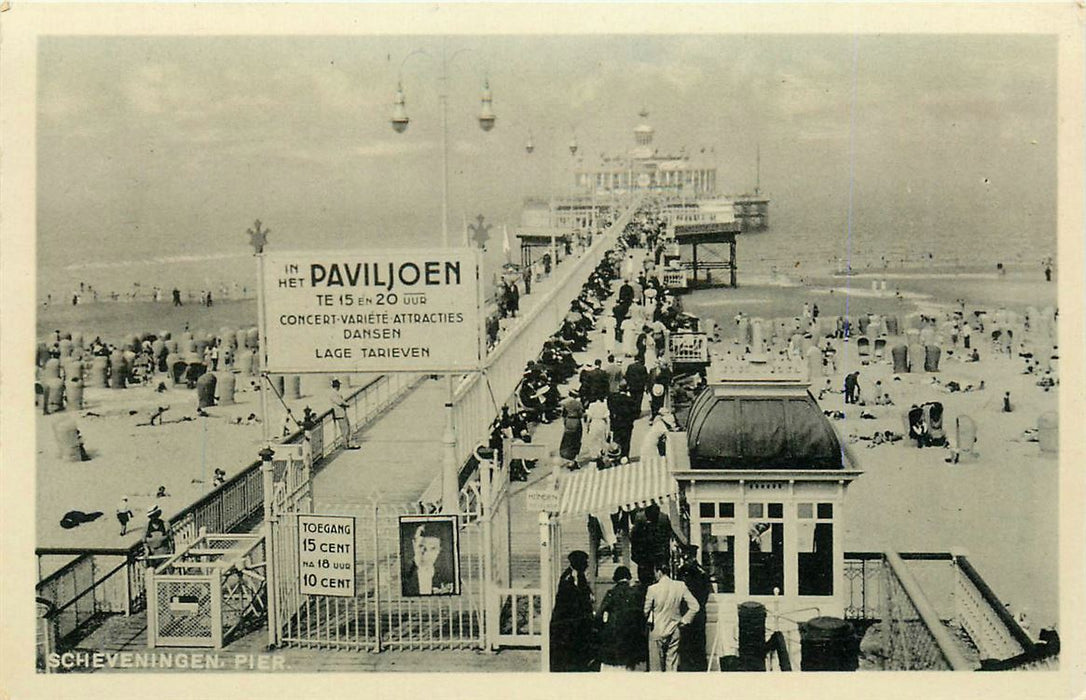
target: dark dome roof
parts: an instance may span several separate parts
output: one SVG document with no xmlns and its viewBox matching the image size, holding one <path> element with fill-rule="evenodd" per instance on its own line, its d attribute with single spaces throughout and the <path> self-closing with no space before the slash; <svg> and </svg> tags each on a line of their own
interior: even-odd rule
<svg viewBox="0 0 1086 700">
<path fill-rule="evenodd" d="M 805 388 L 779 389 L 762 393 L 750 390 L 729 392 L 727 387 L 711 386 L 705 389 L 692 404 L 687 422 L 688 442 L 691 467 L 695 469 L 843 469 L 842 451 L 835 431 L 812 396 Z"/>
</svg>

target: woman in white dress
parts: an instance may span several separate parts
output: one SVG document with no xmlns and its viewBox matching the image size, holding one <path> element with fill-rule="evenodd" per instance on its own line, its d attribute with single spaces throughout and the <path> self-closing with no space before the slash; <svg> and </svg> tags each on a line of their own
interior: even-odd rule
<svg viewBox="0 0 1086 700">
<path fill-rule="evenodd" d="M 582 443 L 581 456 L 586 459 L 597 459 L 608 446 L 610 439 L 610 411 L 605 401 L 601 400 L 589 404 L 585 414 L 587 430 Z"/>
<path fill-rule="evenodd" d="M 615 319 L 613 315 L 609 314 L 604 314 L 598 319 L 597 326 L 603 335 L 605 355 L 614 355 L 616 349 L 615 326 Z"/>
<path fill-rule="evenodd" d="M 634 356 L 637 352 L 636 343 L 637 345 L 637 339 L 641 326 L 639 322 L 631 316 L 625 319 L 622 324 L 623 338 L 622 345 L 624 354 L 628 357 Z M 632 311 L 634 307 L 630 307 Z"/>
</svg>

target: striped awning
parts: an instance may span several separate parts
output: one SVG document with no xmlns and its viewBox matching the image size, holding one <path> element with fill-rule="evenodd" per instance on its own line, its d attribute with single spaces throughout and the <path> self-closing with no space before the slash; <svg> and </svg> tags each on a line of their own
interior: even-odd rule
<svg viewBox="0 0 1086 700">
<path fill-rule="evenodd" d="M 643 507 L 653 503 L 660 505 L 677 498 L 678 486 L 670 471 L 664 458 L 654 455 L 650 458 L 603 470 L 589 469 L 564 476 L 561 485 L 558 516 L 563 516 L 613 512 L 618 509 L 627 510 Z"/>
</svg>

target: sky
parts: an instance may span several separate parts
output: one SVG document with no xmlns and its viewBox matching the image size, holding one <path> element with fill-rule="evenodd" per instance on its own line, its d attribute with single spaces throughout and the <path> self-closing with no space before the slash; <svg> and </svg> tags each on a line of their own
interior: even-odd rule
<svg viewBox="0 0 1086 700">
<path fill-rule="evenodd" d="M 968 245 L 1055 249 L 1056 42 L 1045 36 L 745 36 L 453 36 L 444 41 L 448 64 L 451 228 L 482 213 L 491 223 L 515 225 L 525 195 L 567 191 L 574 162 L 566 147 L 575 133 L 582 158 L 627 149 L 644 107 L 661 150 L 712 154 L 723 192 L 749 191 L 755 183 L 755 152 L 761 148 L 761 189 L 773 199 L 772 222 L 810 245 L 927 245 L 952 238 Z M 271 245 L 283 249 L 440 244 L 441 151 L 439 93 L 441 37 L 46 37 L 39 44 L 37 124 L 39 273 L 43 282 L 97 266 L 156 258 L 230 260 L 249 252 L 245 231 L 257 217 L 272 228 Z M 487 134 L 475 122 L 484 78 L 489 78 L 498 125 Z M 388 124 L 397 82 L 402 80 L 411 124 L 401 135 Z M 536 149 L 530 155 L 523 149 L 530 132 Z"/>
</svg>

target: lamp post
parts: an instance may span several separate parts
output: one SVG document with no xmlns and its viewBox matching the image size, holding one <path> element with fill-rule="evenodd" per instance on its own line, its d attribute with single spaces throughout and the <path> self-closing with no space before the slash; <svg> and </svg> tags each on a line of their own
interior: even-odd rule
<svg viewBox="0 0 1086 700">
<path fill-rule="evenodd" d="M 450 373 L 446 375 L 447 381 L 447 396 L 445 404 L 446 420 L 442 437 L 443 447 L 442 472 L 442 511 L 453 515 L 459 511 L 459 471 L 456 454 L 455 387 L 454 374 Z M 442 187 L 442 242 L 444 248 L 449 248 L 448 213 L 449 185 L 448 158 L 448 65 L 458 55 L 470 49 L 461 49 L 448 57 L 445 40 L 443 36 L 440 59 L 440 73 L 438 79 L 438 93 L 441 115 Z M 402 69 L 408 58 L 416 54 L 430 55 L 423 50 L 414 50 L 403 59 L 390 125 L 396 133 L 404 133 L 410 122 L 407 112 L 402 77 Z M 485 132 L 491 131 L 496 121 L 488 78 L 484 78 L 480 112 L 477 117 L 480 128 Z"/>
<path fill-rule="evenodd" d="M 443 37 L 438 82 L 438 94 L 441 112 L 442 156 L 442 224 L 443 246 L 447 248 L 449 244 L 448 229 L 448 195 L 449 187 L 448 164 L 448 65 L 458 55 L 470 49 L 461 49 L 451 56 L 447 55 L 445 41 Z M 496 115 L 493 110 L 492 99 L 488 78 L 484 78 L 483 92 L 481 98 L 481 108 L 477 117 L 480 128 L 485 132 L 489 132 L 496 124 Z M 410 122 L 406 109 L 406 102 L 401 78 L 398 85 L 390 124 L 396 133 L 404 133 Z M 425 51 L 415 50 L 406 56 L 401 66 L 414 54 L 423 54 L 429 56 Z"/>
</svg>

